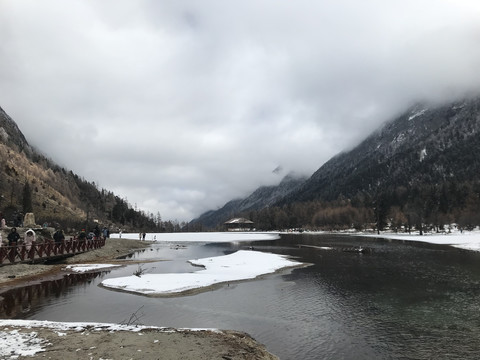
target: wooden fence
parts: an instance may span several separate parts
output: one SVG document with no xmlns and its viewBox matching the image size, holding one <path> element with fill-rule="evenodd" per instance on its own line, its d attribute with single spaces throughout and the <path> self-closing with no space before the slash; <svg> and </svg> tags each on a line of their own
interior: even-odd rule
<svg viewBox="0 0 480 360">
<path fill-rule="evenodd" d="M 48 241 L 40 243 L 33 243 L 29 245 L 24 244 L 0 247 L 0 265 L 11 263 L 10 264 L 20 262 L 43 262 L 73 255 L 100 248 L 106 244 L 104 239 L 79 240 L 73 237 L 72 239 L 59 242 Z"/>
</svg>

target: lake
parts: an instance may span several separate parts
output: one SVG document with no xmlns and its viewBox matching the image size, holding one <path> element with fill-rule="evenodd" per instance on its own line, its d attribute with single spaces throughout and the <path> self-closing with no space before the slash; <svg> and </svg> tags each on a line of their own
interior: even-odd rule
<svg viewBox="0 0 480 360">
<path fill-rule="evenodd" d="M 255 250 L 294 256 L 297 260 L 313 264 L 308 267 L 286 270 L 251 281 L 232 283 L 213 290 L 190 296 L 165 298 L 154 298 L 109 290 L 98 286 L 106 278 L 132 275 L 140 266 L 134 264 L 95 274 L 69 275 L 54 281 L 48 281 L 2 294 L 2 318 L 13 318 L 43 320 L 121 323 L 132 322 L 140 324 L 181 328 L 215 328 L 245 331 L 282 359 L 477 359 L 480 352 L 480 254 L 447 246 L 350 236 L 296 234 L 282 236 L 278 240 L 242 243 L 185 243 L 180 247 L 175 243 L 156 243 L 149 249 L 137 253 L 130 259 L 152 261 L 141 265 L 146 273 L 188 272 L 199 270 L 185 261 L 191 259 L 223 255 L 253 246 Z M 355 246 L 362 246 L 370 251 L 364 253 L 349 251 Z"/>
</svg>

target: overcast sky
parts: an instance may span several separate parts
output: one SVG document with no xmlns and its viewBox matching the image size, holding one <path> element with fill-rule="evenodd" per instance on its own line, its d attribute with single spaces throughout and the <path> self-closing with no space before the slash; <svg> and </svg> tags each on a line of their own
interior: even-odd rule
<svg viewBox="0 0 480 360">
<path fill-rule="evenodd" d="M 372 131 L 416 101 L 449 99 L 480 90 L 480 2 L 476 0 L 248 0 L 236 1 L 216 0 L 167 1 L 147 0 L 0 0 L 0 105 L 16 122 L 30 143 L 61 165 L 128 200 L 134 206 L 172 220 L 187 221 L 236 197 L 246 196 L 261 185 L 277 183 L 290 171 L 311 174 L 333 155 L 356 144 Z M 272 172 L 278 165 L 283 169 L 279 174 Z"/>
</svg>

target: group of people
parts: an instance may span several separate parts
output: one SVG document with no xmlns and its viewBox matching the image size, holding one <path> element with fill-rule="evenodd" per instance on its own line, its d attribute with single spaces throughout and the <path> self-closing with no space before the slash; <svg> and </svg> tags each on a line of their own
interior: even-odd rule
<svg viewBox="0 0 480 360">
<path fill-rule="evenodd" d="M 20 235 L 17 230 L 16 227 L 12 227 L 7 237 L 9 247 L 18 244 L 21 238 Z M 24 238 L 24 242 L 26 246 L 27 250 L 30 250 L 32 243 L 36 241 L 36 234 L 32 229 L 28 229 L 25 233 Z M 0 234 L 0 246 L 2 245 L 3 241 L 1 233 Z"/>
<path fill-rule="evenodd" d="M 31 229 L 26 230 L 23 236 L 18 232 L 17 228 L 23 226 L 23 214 L 19 213 L 14 213 L 13 220 L 13 226 L 8 233 L 7 238 L 8 242 L 8 246 L 17 245 L 21 243 L 26 245 L 27 250 L 30 250 L 33 243 L 37 241 L 37 237 L 35 231 Z M 83 229 L 78 235 L 78 240 L 97 239 L 106 239 L 110 237 L 110 231 L 105 225 L 101 230 L 98 225 L 88 233 Z M 56 244 L 61 243 L 65 240 L 65 236 L 62 230 L 58 228 L 53 235 L 53 239 Z M 0 230 L 8 230 L 5 217 L 1 211 L 0 214 Z M 2 231 L 0 231 L 0 246 L 4 245 L 3 244 Z"/>
<path fill-rule="evenodd" d="M 24 222 L 24 217 L 23 213 L 15 212 L 12 214 L 12 218 L 11 222 L 13 225 L 13 227 L 23 227 L 24 225 L 23 220 Z M 0 212 L 0 227 L 1 229 L 5 229 L 7 228 L 6 224 L 6 220 L 2 212 Z"/>
<path fill-rule="evenodd" d="M 33 243 L 37 241 L 37 237 L 35 232 L 32 228 L 25 231 L 23 238 L 23 244 L 25 244 L 27 250 L 30 250 Z M 8 246 L 13 246 L 19 244 L 21 240 L 21 236 L 16 227 L 12 227 L 9 232 L 7 238 L 8 242 Z M 65 240 L 65 236 L 62 230 L 58 229 L 53 236 L 55 243 L 60 243 Z M 2 234 L 0 231 L 0 246 L 3 246 L 3 241 Z"/>
<path fill-rule="evenodd" d="M 105 240 L 110 237 L 110 230 L 106 227 L 104 226 L 101 231 L 97 224 L 97 226 L 96 227 L 87 233 L 84 228 L 81 230 L 78 235 L 78 239 L 82 241 L 86 240 L 99 239 L 103 238 Z"/>
</svg>

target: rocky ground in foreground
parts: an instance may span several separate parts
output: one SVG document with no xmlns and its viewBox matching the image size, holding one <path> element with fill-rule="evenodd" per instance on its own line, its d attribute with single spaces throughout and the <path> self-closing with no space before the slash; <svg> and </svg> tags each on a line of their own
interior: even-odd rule
<svg viewBox="0 0 480 360">
<path fill-rule="evenodd" d="M 56 360 L 77 359 L 105 360 L 110 359 L 175 360 L 179 359 L 186 360 L 209 360 L 213 359 L 230 360 L 258 360 L 262 359 L 271 360 L 279 359 L 268 352 L 260 345 L 245 333 L 230 331 L 215 332 L 209 331 L 172 330 L 166 331 L 155 329 L 147 329 L 136 332 L 128 331 L 101 331 L 88 329 L 79 331 L 71 330 L 58 331 L 46 328 L 20 328 L 12 326 L 0 326 L 0 332 L 7 332 L 15 331 L 15 335 L 27 334 L 37 346 L 42 346 L 43 351 L 36 353 L 33 358 Z M 3 359 L 31 359 L 33 356 L 4 355 Z"/>
<path fill-rule="evenodd" d="M 45 344 L 50 343 L 44 352 L 37 353 L 33 358 L 54 359 L 142 359 L 146 360 L 155 359 L 221 359 L 225 360 L 232 359 L 256 360 L 261 359 L 279 359 L 267 352 L 263 346 L 246 334 L 233 331 L 224 331 L 218 332 L 204 331 L 174 330 L 170 332 L 154 330 L 143 330 L 139 332 L 120 331 L 116 332 L 102 331 L 79 331 L 67 330 L 65 335 L 59 336 L 54 330 L 43 328 L 15 328 L 21 332 L 36 332 L 38 338 L 45 339 Z M 17 264 L 0 266 L 0 292 L 12 287 L 20 286 L 47 278 L 61 275 L 61 269 L 64 265 Z M 66 259 L 68 264 L 81 263 L 122 263 L 117 258 L 139 249 L 147 247 L 149 243 L 125 239 L 108 239 L 103 248 L 74 256 Z M 11 326 L 6 327 L 0 326 L 0 332 L 6 332 L 14 330 Z M 31 356 L 17 356 L 13 355 L 12 359 L 31 359 Z"/>
</svg>

